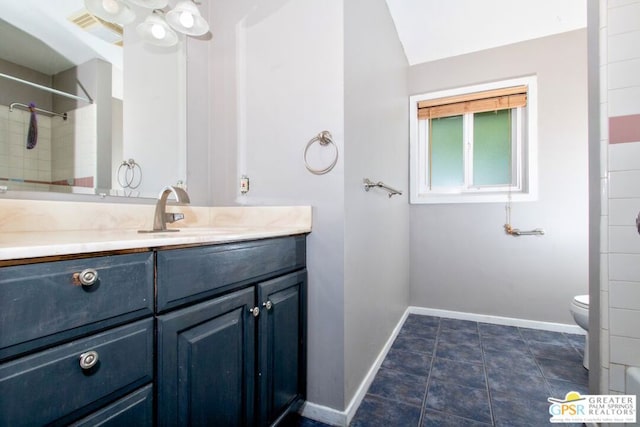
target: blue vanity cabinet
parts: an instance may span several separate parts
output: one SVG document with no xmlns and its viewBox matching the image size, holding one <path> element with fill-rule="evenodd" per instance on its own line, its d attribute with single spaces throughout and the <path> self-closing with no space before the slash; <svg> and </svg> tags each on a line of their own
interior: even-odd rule
<svg viewBox="0 0 640 427">
<path fill-rule="evenodd" d="M 153 418 L 153 396 L 151 392 L 143 396 L 144 404 L 122 406 L 121 400 L 140 399 L 139 390 L 151 388 L 154 374 L 153 253 L 148 252 L 86 257 L 72 260 L 56 260 L 0 267 L 0 426 L 67 425 L 99 413 L 107 417 L 134 420 L 142 425 L 151 425 Z M 109 410 L 121 413 L 117 416 L 108 416 Z"/>
<path fill-rule="evenodd" d="M 157 314 L 158 366 L 157 376 L 158 425 L 264 426 L 277 424 L 289 411 L 297 409 L 304 399 L 306 384 L 306 255 L 305 236 L 289 237 L 222 245 L 158 251 L 157 266 L 158 305 L 160 311 L 167 306 L 199 298 L 198 302 Z M 171 291 L 162 290 L 162 286 L 173 286 Z"/>
<path fill-rule="evenodd" d="M 258 284 L 258 300 L 262 309 L 259 319 L 259 367 L 260 391 L 259 395 L 260 417 L 260 425 L 270 425 L 284 417 L 289 410 L 297 410 L 304 400 L 306 387 L 306 309 L 307 278 L 306 269 Z"/>
<path fill-rule="evenodd" d="M 162 426 L 254 426 L 255 337 L 256 324 L 251 311 L 255 304 L 254 289 L 248 288 L 158 317 L 158 424 Z"/>
</svg>

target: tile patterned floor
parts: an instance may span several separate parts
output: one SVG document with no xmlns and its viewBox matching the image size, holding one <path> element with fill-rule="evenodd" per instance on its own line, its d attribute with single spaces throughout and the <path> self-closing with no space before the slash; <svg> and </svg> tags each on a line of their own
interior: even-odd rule
<svg viewBox="0 0 640 427">
<path fill-rule="evenodd" d="M 409 315 L 369 389 L 351 424 L 352 427 L 377 426 L 419 427 L 436 426 L 550 426 L 547 397 L 563 398 L 569 390 L 588 395 L 588 372 L 583 368 L 584 336 L 420 315 Z"/>
</svg>

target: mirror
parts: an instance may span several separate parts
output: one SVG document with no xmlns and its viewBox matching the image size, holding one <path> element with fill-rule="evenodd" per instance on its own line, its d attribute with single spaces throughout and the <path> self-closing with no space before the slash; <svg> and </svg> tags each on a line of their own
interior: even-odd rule
<svg viewBox="0 0 640 427">
<path fill-rule="evenodd" d="M 66 0 L 62 2 L 45 2 L 38 0 L 0 0 L 0 95 L 0 190 L 7 190 L 9 194 L 25 191 L 155 198 L 160 187 L 170 184 L 186 183 L 186 63 L 184 43 L 169 47 L 154 46 L 142 41 L 135 30 L 150 10 L 133 7 L 140 18 L 122 28 L 97 20 L 85 11 L 84 0 Z"/>
</svg>

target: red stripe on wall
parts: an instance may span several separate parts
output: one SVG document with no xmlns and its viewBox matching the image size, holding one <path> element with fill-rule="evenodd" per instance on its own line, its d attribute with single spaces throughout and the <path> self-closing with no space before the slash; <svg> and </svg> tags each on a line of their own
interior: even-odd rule
<svg viewBox="0 0 640 427">
<path fill-rule="evenodd" d="M 609 118 L 609 144 L 636 142 L 640 142 L 640 114 L 634 114 L 636 115 L 618 116 Z"/>
</svg>

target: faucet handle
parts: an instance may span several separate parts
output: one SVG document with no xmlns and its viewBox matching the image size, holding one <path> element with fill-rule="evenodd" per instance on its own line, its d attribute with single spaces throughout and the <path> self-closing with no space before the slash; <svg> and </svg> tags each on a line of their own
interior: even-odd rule
<svg viewBox="0 0 640 427">
<path fill-rule="evenodd" d="M 165 221 L 168 223 L 172 223 L 184 219 L 184 214 L 179 212 L 175 212 L 177 213 L 165 213 Z"/>
</svg>

